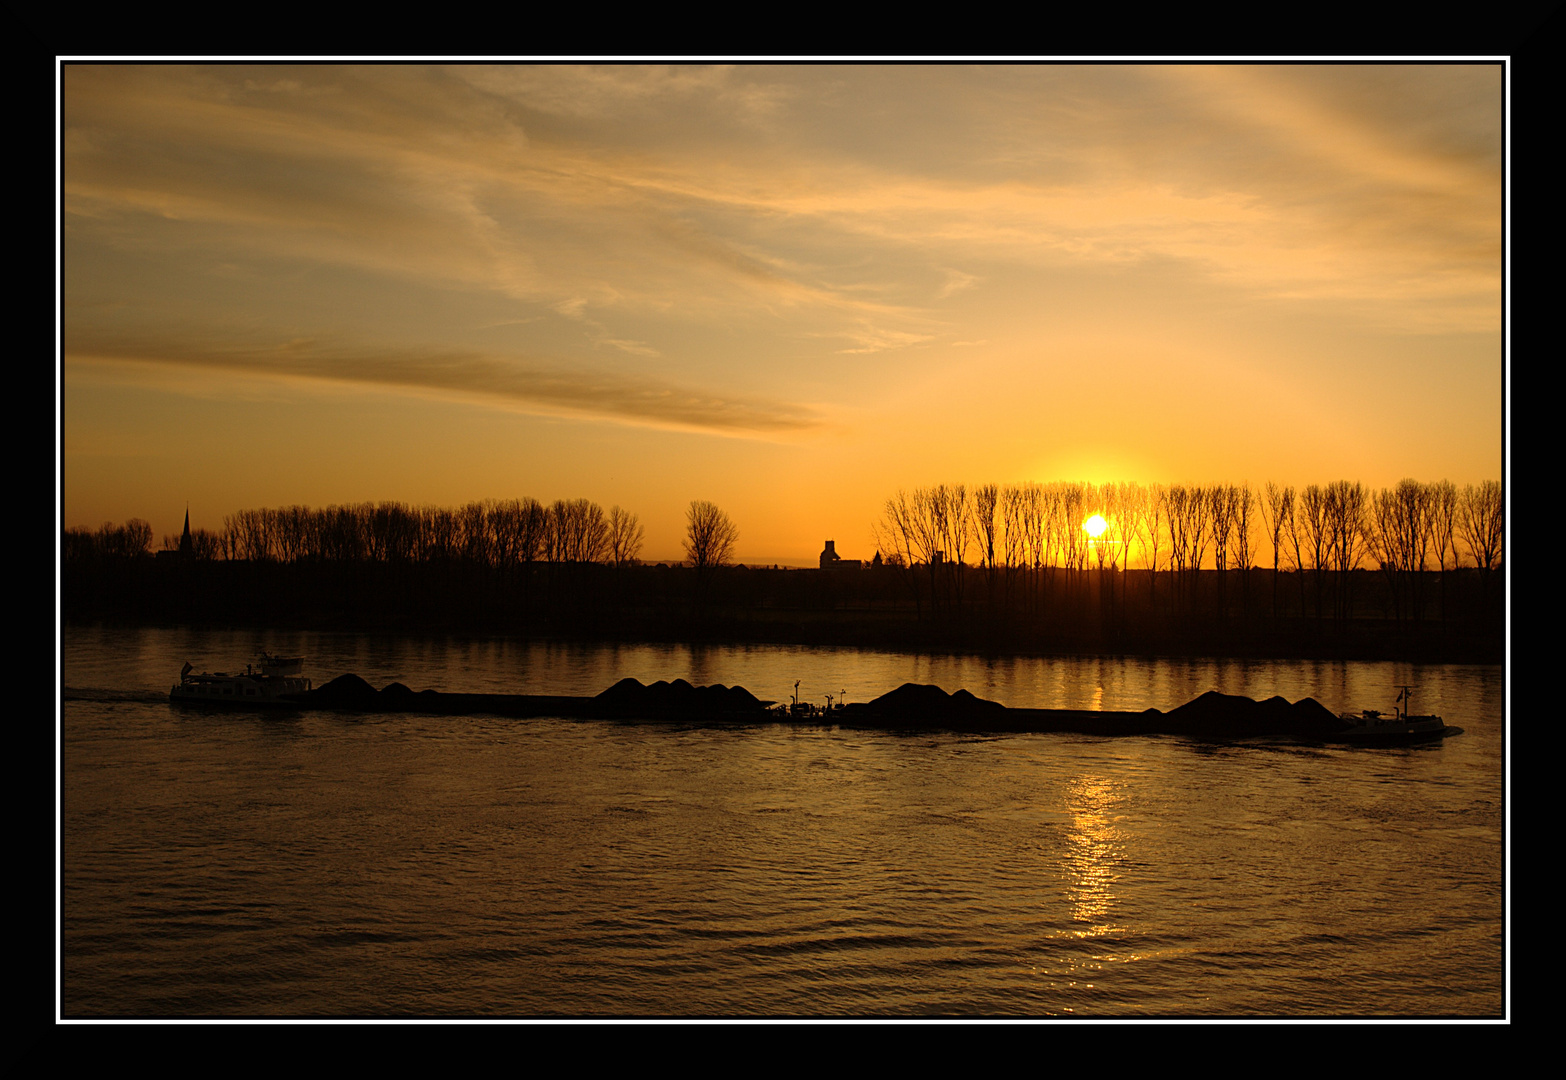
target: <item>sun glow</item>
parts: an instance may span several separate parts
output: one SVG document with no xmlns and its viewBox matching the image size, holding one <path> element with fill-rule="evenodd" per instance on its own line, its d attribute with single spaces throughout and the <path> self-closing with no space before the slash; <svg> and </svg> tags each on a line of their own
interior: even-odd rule
<svg viewBox="0 0 1566 1080">
<path fill-rule="evenodd" d="M 1100 514 L 1094 514 L 1084 522 L 1083 529 L 1094 539 L 1100 538 L 1108 527 L 1105 519 Z"/>
</svg>

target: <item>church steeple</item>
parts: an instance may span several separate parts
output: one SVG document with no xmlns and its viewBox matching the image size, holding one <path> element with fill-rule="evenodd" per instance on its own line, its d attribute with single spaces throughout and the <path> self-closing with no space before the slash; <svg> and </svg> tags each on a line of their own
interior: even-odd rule
<svg viewBox="0 0 1566 1080">
<path fill-rule="evenodd" d="M 179 547 L 179 552 L 182 557 L 190 557 L 193 553 L 193 543 L 190 531 L 188 504 L 187 506 L 183 531 Z"/>
</svg>

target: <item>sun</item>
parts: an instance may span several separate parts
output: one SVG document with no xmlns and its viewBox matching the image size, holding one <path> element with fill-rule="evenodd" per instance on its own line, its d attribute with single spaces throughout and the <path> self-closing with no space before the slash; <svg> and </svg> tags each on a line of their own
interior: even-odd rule
<svg viewBox="0 0 1566 1080">
<path fill-rule="evenodd" d="M 1100 514 L 1094 514 L 1085 521 L 1082 528 L 1094 539 L 1100 538 L 1107 528 L 1107 522 Z"/>
</svg>

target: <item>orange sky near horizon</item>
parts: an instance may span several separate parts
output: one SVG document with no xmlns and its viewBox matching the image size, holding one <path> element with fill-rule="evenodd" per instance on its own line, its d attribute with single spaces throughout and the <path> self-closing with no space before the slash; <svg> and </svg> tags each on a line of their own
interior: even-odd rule
<svg viewBox="0 0 1566 1080">
<path fill-rule="evenodd" d="M 648 560 L 678 559 L 687 504 L 710 499 L 736 520 L 740 562 L 811 562 L 828 536 L 849 559 L 872 554 L 871 526 L 894 491 L 948 482 L 1096 481 L 1394 484 L 1403 477 L 1468 484 L 1503 477 L 1505 67 L 1482 65 L 601 66 L 61 65 L 61 523 L 68 528 L 143 517 L 161 538 L 183 522 L 216 530 L 235 509 L 390 500 L 451 506 L 487 498 L 586 498 L 640 515 Z"/>
</svg>

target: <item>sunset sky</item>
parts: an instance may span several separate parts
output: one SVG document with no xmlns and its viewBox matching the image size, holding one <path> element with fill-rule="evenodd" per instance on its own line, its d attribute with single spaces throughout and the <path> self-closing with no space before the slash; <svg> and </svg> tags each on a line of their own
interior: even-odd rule
<svg viewBox="0 0 1566 1080">
<path fill-rule="evenodd" d="M 715 501 L 737 522 L 741 562 L 811 561 L 829 536 L 846 558 L 869 558 L 871 526 L 897 488 L 1037 480 L 1324 483 L 1502 479 L 1505 70 L 1498 64 L 1377 66 L 64 66 L 60 81 L 63 525 L 146 518 L 158 537 L 190 523 L 215 530 L 236 509 L 389 500 L 450 506 L 488 498 L 586 498 L 640 515 L 649 559 L 677 558 L 689 501 Z"/>
</svg>

